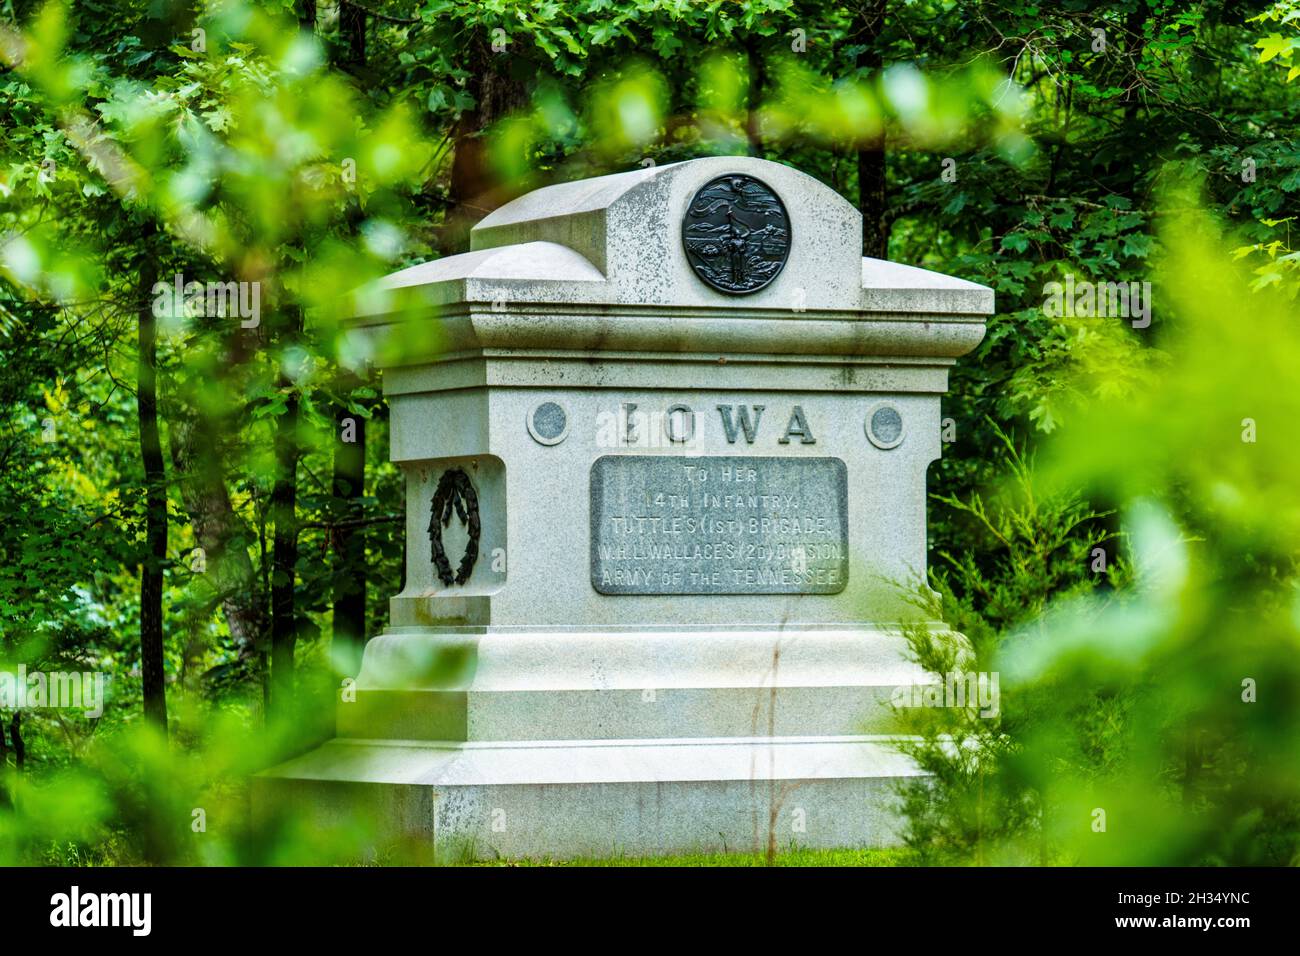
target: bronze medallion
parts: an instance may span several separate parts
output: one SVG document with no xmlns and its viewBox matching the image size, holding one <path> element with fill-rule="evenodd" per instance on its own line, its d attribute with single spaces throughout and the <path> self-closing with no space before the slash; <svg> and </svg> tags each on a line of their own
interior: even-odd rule
<svg viewBox="0 0 1300 956">
<path fill-rule="evenodd" d="M 683 243 L 687 259 L 695 272 L 706 284 L 724 293 L 741 295 L 752 293 L 766 286 L 780 274 L 788 257 L 791 241 L 791 225 L 786 209 L 778 196 L 763 182 L 745 174 L 730 174 L 713 179 L 697 192 L 688 207 L 682 226 Z"/>
</svg>

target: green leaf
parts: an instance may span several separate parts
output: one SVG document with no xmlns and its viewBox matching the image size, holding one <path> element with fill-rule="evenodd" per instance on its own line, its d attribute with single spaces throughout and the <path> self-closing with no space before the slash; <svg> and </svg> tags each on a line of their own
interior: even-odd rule
<svg viewBox="0 0 1300 956">
<path fill-rule="evenodd" d="M 1260 50 L 1259 59 L 1261 63 L 1267 62 L 1279 56 L 1288 58 L 1297 41 L 1289 37 L 1284 37 L 1276 32 L 1260 39 L 1254 46 Z"/>
<path fill-rule="evenodd" d="M 1049 223 L 1052 227 L 1062 229 L 1069 229 L 1073 228 L 1075 215 L 1073 210 L 1064 210 L 1053 213 L 1049 218 Z"/>
<path fill-rule="evenodd" d="M 1137 233 L 1126 236 L 1123 243 L 1123 251 L 1124 255 L 1137 258 L 1145 258 L 1149 253 L 1152 243 L 1152 238 L 1144 234 Z"/>
</svg>

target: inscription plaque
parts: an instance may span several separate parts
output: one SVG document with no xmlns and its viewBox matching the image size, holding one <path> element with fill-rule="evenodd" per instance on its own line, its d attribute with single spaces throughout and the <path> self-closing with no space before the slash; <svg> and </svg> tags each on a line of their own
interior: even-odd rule
<svg viewBox="0 0 1300 956">
<path fill-rule="evenodd" d="M 600 593 L 612 595 L 767 594 L 835 594 L 846 588 L 848 574 L 847 529 L 847 469 L 839 458 L 707 456 L 703 457 L 616 455 L 599 457 L 592 465 L 590 494 L 592 586 Z"/>
</svg>

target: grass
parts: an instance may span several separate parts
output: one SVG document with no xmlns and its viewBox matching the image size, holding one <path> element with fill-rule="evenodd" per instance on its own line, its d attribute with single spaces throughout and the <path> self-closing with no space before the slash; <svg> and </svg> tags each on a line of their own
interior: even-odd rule
<svg viewBox="0 0 1300 956">
<path fill-rule="evenodd" d="M 713 853 L 658 857 L 622 857 L 557 860 L 542 859 L 489 861 L 475 864 L 482 866 L 567 867 L 762 867 L 768 865 L 766 855 L 761 853 Z M 780 867 L 888 867 L 914 865 L 914 859 L 911 851 L 901 848 L 877 848 L 821 850 L 798 848 L 791 848 L 777 853 L 774 865 Z"/>
</svg>

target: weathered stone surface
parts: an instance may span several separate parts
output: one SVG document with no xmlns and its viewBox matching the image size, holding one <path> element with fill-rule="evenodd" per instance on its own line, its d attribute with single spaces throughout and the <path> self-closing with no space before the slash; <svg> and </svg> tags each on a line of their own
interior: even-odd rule
<svg viewBox="0 0 1300 956">
<path fill-rule="evenodd" d="M 918 775 L 917 767 L 894 750 L 887 738 L 748 738 L 725 740 L 581 741 L 476 747 L 338 740 L 256 782 L 254 803 L 276 800 L 298 807 L 309 822 L 329 826 L 355 819 L 383 819 L 382 836 L 394 842 L 428 841 L 441 860 L 536 858 L 563 859 L 721 852 L 762 852 L 772 836 L 783 849 L 793 843 L 810 848 L 893 845 L 900 841 L 894 787 L 897 780 Z M 337 782 L 370 781 L 368 787 Z"/>
<path fill-rule="evenodd" d="M 677 366 L 660 364 L 658 387 L 517 387 L 407 392 L 389 396 L 393 457 L 408 475 L 407 541 L 427 540 L 431 496 L 444 467 L 463 466 L 478 485 L 483 526 L 480 559 L 467 586 L 443 588 L 429 569 L 427 550 L 408 549 L 407 587 L 393 600 L 393 624 L 524 627 L 670 625 L 848 623 L 901 620 L 913 614 L 898 585 L 919 580 L 925 565 L 925 500 L 922 494 L 927 467 L 941 453 L 938 397 L 925 393 L 895 393 L 891 400 L 908 429 L 900 445 L 884 451 L 869 441 L 863 426 L 880 395 L 860 384 L 822 392 L 776 391 L 751 381 L 748 390 L 668 389 Z M 592 469 L 596 460 L 608 455 L 683 457 L 743 455 L 793 460 L 835 458 L 845 463 L 847 567 L 845 586 L 813 593 L 716 593 L 709 600 L 668 601 L 651 594 L 607 595 L 592 587 Z M 528 432 L 527 417 L 546 400 L 564 406 L 570 430 L 562 442 L 547 447 Z M 694 432 L 683 442 L 670 442 L 665 430 L 665 411 L 675 405 L 693 410 Z M 805 423 L 814 441 L 805 444 L 797 434 L 781 443 L 792 421 Z M 751 444 L 740 425 L 742 411 L 757 419 Z M 455 520 L 446 537 L 449 555 L 461 547 Z M 732 414 L 736 441 L 730 443 L 720 406 Z M 427 387 L 442 383 L 435 367 L 422 374 Z M 629 414 L 635 435 L 627 439 Z"/>
<path fill-rule="evenodd" d="M 790 356 L 899 356 L 955 358 L 973 349 L 983 335 L 983 317 L 992 311 L 992 291 L 984 286 L 927 270 L 860 257 L 861 215 L 833 190 L 791 167 L 747 157 L 713 157 L 547 187 L 520 197 L 489 215 L 471 231 L 474 251 L 401 270 L 359 295 L 351 349 L 358 360 L 373 359 L 385 367 L 433 360 L 468 349 L 566 349 L 604 353 L 637 350 L 648 353 Z M 679 233 L 688 202 L 709 181 L 733 173 L 749 174 L 773 189 L 788 211 L 793 242 L 781 273 L 759 290 L 739 297 L 702 283 L 689 261 Z"/>
<path fill-rule="evenodd" d="M 570 856 L 758 847 L 776 826 L 782 845 L 841 846 L 892 842 L 891 783 L 918 771 L 883 737 L 892 689 L 927 678 L 907 657 L 900 626 L 919 623 L 908 590 L 925 580 L 926 468 L 940 455 L 941 401 L 952 362 L 979 344 L 993 292 L 972 282 L 860 256 L 861 216 L 834 191 L 792 168 L 747 157 L 716 157 L 539 189 L 491 213 L 472 233 L 473 252 L 405 269 L 361 294 L 347 349 L 382 368 L 391 415 L 391 456 L 407 480 L 406 577 L 386 630 L 367 644 L 355 702 L 340 704 L 340 739 L 263 775 L 257 792 L 325 816 L 376 813 L 403 838 L 471 848 L 479 856 Z M 690 202 L 707 183 L 736 174 L 766 184 L 788 215 L 791 244 L 781 269 L 770 264 L 779 246 L 754 246 L 755 220 L 733 228 L 723 205 L 708 214 L 738 243 L 738 273 L 763 273 L 735 294 L 710 286 L 693 267 L 682 233 Z M 443 475 L 456 468 L 467 476 L 478 504 L 479 556 L 464 583 L 440 581 L 429 558 L 432 497 Z M 687 470 L 695 467 L 751 477 L 754 508 L 701 507 Z M 663 520 L 727 515 L 760 521 L 756 526 L 665 531 Z M 452 519 L 440 533 L 452 566 L 467 548 L 465 523 Z"/>
<path fill-rule="evenodd" d="M 601 594 L 835 594 L 846 588 L 848 572 L 847 475 L 841 459 L 728 456 L 695 457 L 615 455 L 598 458 L 591 470 L 591 584 Z"/>
</svg>

